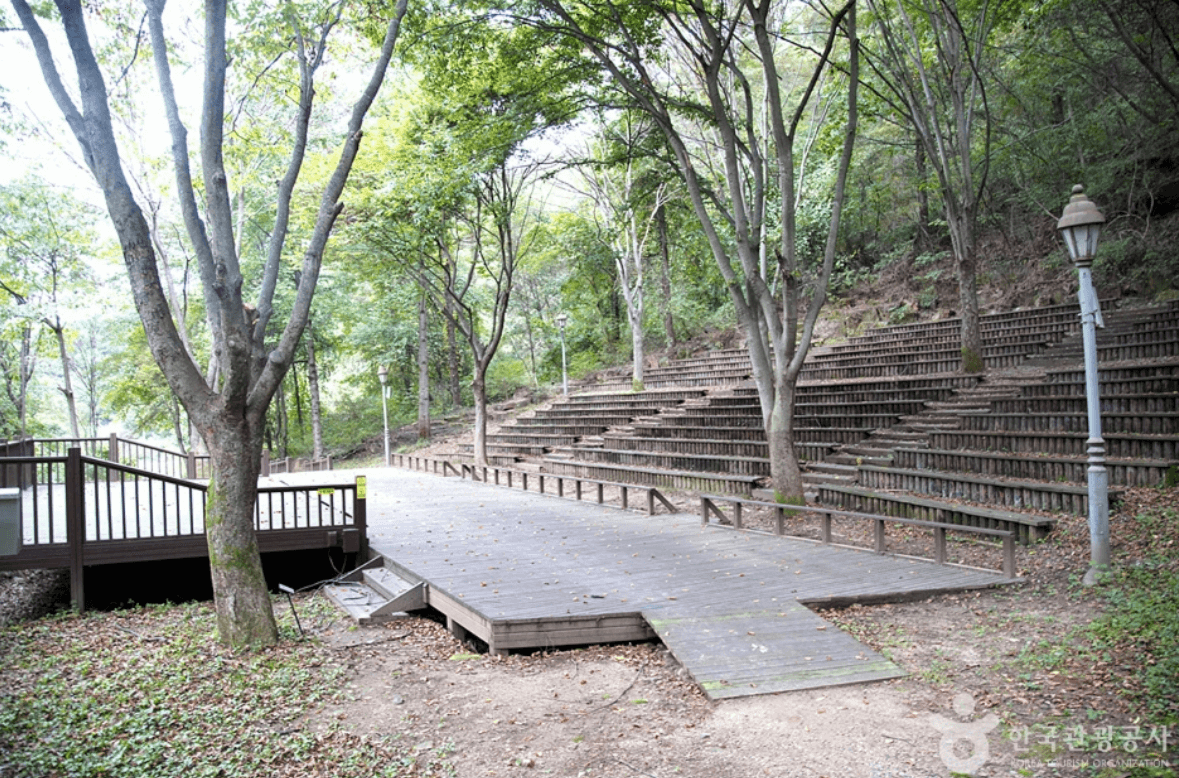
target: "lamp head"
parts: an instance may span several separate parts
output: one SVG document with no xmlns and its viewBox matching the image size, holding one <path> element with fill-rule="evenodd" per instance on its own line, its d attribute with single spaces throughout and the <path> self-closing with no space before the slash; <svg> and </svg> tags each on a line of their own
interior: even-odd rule
<svg viewBox="0 0 1179 778">
<path fill-rule="evenodd" d="M 381 365 L 378 370 L 378 377 L 381 385 L 383 386 L 387 383 L 388 371 L 387 367 L 385 365 Z"/>
<path fill-rule="evenodd" d="M 1078 184 L 1074 186 L 1070 200 L 1057 224 L 1057 229 L 1064 239 L 1072 260 L 1078 267 L 1086 267 L 1091 264 L 1095 254 L 1099 235 L 1105 219 L 1094 203 L 1085 196 L 1083 186 Z"/>
<path fill-rule="evenodd" d="M 557 316 L 556 320 L 560 329 L 564 329 L 566 325 L 568 318 L 566 313 L 562 313 Z"/>
</svg>

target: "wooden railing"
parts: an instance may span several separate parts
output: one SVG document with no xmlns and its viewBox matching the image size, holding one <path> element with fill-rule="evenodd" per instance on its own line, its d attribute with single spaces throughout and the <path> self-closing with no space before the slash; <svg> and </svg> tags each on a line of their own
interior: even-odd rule
<svg viewBox="0 0 1179 778">
<path fill-rule="evenodd" d="M 64 457 L 71 448 L 79 448 L 83 455 L 126 465 L 157 474 L 178 478 L 207 479 L 211 476 L 209 456 L 174 451 L 138 441 L 121 438 L 113 433 L 106 438 L 28 438 L 16 441 L 0 441 L 0 458 L 23 457 Z"/>
<path fill-rule="evenodd" d="M 318 459 L 302 459 L 290 457 L 279 459 L 272 459 L 269 451 L 263 450 L 261 476 L 266 477 L 279 474 L 287 474 L 297 472 L 314 472 L 329 471 L 333 469 L 331 456 Z"/>
<path fill-rule="evenodd" d="M 0 557 L 0 569 L 70 568 L 73 601 L 80 611 L 84 609 L 84 567 L 91 565 L 200 556 L 207 554 L 205 531 L 207 484 L 88 456 L 75 446 L 64 456 L 0 458 L 0 487 L 20 488 L 20 548 L 15 556 Z M 365 476 L 358 476 L 354 483 L 259 487 L 256 501 L 254 526 L 260 550 L 267 552 L 323 547 L 341 547 L 347 552 L 363 552 L 367 520 Z"/>
<path fill-rule="evenodd" d="M 931 530 L 933 537 L 932 560 L 939 564 L 948 564 L 947 533 L 954 532 L 1000 540 L 1002 545 L 1002 574 L 1009 579 L 1016 578 L 1015 555 L 1016 533 L 1010 531 L 888 516 L 836 510 L 812 506 L 792 506 L 725 495 L 700 494 L 701 524 L 708 525 L 712 516 L 723 522 L 729 522 L 733 529 L 745 529 L 743 516 L 745 507 L 773 509 L 773 535 L 784 535 L 787 517 L 817 517 L 819 522 L 819 542 L 829 545 L 851 546 L 846 543 L 835 543 L 832 530 L 832 518 L 843 518 L 872 523 L 872 550 L 879 554 L 887 553 L 887 526 L 891 524 Z M 732 506 L 730 516 L 720 509 L 717 503 L 726 503 Z"/>
<path fill-rule="evenodd" d="M 453 475 L 479 482 L 512 488 L 518 485 L 524 491 L 534 491 L 540 494 L 550 494 L 580 501 L 587 498 L 587 492 L 592 492 L 598 504 L 606 504 L 605 489 L 610 488 L 618 489 L 618 503 L 623 510 L 630 509 L 630 491 L 635 490 L 645 493 L 646 512 L 650 515 L 655 514 L 658 502 L 670 513 L 676 513 L 677 509 L 656 487 L 549 473 L 535 473 L 496 466 L 480 466 L 462 463 L 457 467 L 448 460 L 409 454 L 390 454 L 390 461 L 392 465 L 443 476 Z M 547 484 L 554 484 L 555 491 L 547 490 Z M 530 489 L 530 483 L 537 485 L 535 490 Z M 571 492 L 565 487 L 572 484 Z"/>
</svg>

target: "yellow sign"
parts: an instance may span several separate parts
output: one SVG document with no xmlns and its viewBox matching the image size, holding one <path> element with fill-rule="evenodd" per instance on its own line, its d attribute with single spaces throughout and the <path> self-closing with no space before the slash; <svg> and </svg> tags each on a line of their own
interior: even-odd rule
<svg viewBox="0 0 1179 778">
<path fill-rule="evenodd" d="M 366 476 L 357 476 L 356 481 L 356 499 L 366 499 L 367 485 L 367 480 Z"/>
<path fill-rule="evenodd" d="M 328 487 L 321 487 L 317 491 L 319 495 L 329 495 L 334 494 L 335 489 Z"/>
</svg>

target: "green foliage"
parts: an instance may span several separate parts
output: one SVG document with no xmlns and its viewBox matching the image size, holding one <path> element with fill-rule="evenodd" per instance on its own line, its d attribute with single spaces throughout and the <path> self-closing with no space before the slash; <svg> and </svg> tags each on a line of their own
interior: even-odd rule
<svg viewBox="0 0 1179 778">
<path fill-rule="evenodd" d="M 1179 723 L 1179 569 L 1173 552 L 1160 549 L 1157 553 L 1135 564 L 1116 565 L 1100 590 L 1106 602 L 1106 610 L 1089 628 L 1094 645 L 1101 650 L 1121 649 L 1134 655 L 1152 657 L 1149 662 L 1135 663 L 1135 673 L 1140 686 L 1131 693 L 1135 705 L 1160 725 Z M 1147 537 L 1173 537 L 1179 521 L 1179 513 L 1172 509 L 1151 509 L 1138 516 L 1136 532 Z"/>
<path fill-rule="evenodd" d="M 967 373 L 982 373 L 985 369 L 985 365 L 982 354 L 970 349 L 964 348 L 961 350 L 963 365 L 963 370 Z"/>
<path fill-rule="evenodd" d="M 4 754 L 5 774 L 18 778 L 116 775 L 126 778 L 184 775 L 232 778 L 250 778 L 305 771 L 310 764 L 330 764 L 333 776 L 400 776 L 403 753 L 383 738 L 364 738 L 331 728 L 318 733 L 306 725 L 308 715 L 342 699 L 345 675 L 326 649 L 313 642 L 286 642 L 268 650 L 236 655 L 214 644 L 215 618 L 208 604 L 139 610 L 7 627 L 3 633 L 5 668 L 0 694 L 0 749 Z M 289 616 L 284 614 L 283 635 L 295 635 Z M 430 775 L 442 764 L 429 765 Z"/>
</svg>

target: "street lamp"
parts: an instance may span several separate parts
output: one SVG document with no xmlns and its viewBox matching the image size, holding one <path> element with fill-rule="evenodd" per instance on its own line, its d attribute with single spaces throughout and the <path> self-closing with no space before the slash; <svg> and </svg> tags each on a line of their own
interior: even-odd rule
<svg viewBox="0 0 1179 778">
<path fill-rule="evenodd" d="M 568 317 L 564 312 L 558 315 L 556 320 L 559 326 L 562 351 L 562 366 L 563 388 L 563 395 L 568 396 L 568 386 L 566 356 L 565 327 Z"/>
<path fill-rule="evenodd" d="M 1091 564 L 1083 579 L 1084 586 L 1097 584 L 1100 575 L 1110 564 L 1109 510 L 1108 499 L 1108 475 L 1105 465 L 1105 448 L 1102 436 L 1096 341 L 1096 327 L 1104 327 L 1097 296 L 1092 284 L 1091 267 L 1104 217 L 1084 194 L 1083 186 L 1077 184 L 1057 226 L 1067 246 L 1071 258 L 1078 272 L 1084 355 L 1089 434 L 1087 442 L 1088 462 L 1088 515 L 1091 543 Z"/>
<path fill-rule="evenodd" d="M 384 456 L 384 462 L 386 467 L 390 467 L 389 432 L 387 406 L 388 389 L 387 385 L 388 373 L 388 368 L 384 365 L 380 365 L 378 372 L 378 377 L 381 385 L 382 391 L 383 426 Z"/>
</svg>

